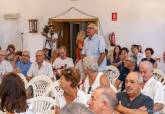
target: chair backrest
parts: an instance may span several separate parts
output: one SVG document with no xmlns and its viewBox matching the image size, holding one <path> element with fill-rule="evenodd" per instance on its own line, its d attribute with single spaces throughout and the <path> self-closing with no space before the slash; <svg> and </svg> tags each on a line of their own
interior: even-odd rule
<svg viewBox="0 0 165 114">
<path fill-rule="evenodd" d="M 53 98 L 44 96 L 40 96 L 32 98 L 27 101 L 28 103 L 28 105 L 29 103 L 32 108 L 32 111 L 36 113 L 46 114 L 50 114 L 52 108 L 54 107 L 55 109 L 55 100 Z"/>
<path fill-rule="evenodd" d="M 52 83 L 49 87 L 44 94 L 44 96 L 49 96 L 53 98 L 55 98 L 56 94 L 61 91 L 64 91 L 60 88 L 59 83 L 60 82 L 56 81 Z"/>
<path fill-rule="evenodd" d="M 43 96 L 47 89 L 48 87 L 49 89 L 49 87 L 52 83 L 51 79 L 50 78 L 50 77 L 43 75 L 39 75 L 41 76 L 36 76 L 30 80 L 28 84 L 26 85 L 26 89 L 28 89 L 31 85 L 33 92 L 33 97 L 39 96 Z"/>
<path fill-rule="evenodd" d="M 108 77 L 111 83 L 114 85 L 116 79 L 119 77 L 120 73 L 118 69 L 114 66 L 112 65 L 108 66 L 107 65 L 107 70 L 104 71 L 104 72 Z"/>
<path fill-rule="evenodd" d="M 165 73 L 163 72 L 159 69 L 154 69 L 153 74 L 154 74 L 154 78 L 162 83 L 165 88 Z"/>
<path fill-rule="evenodd" d="M 154 69 L 153 74 L 154 74 L 154 78 L 162 83 L 164 88 L 164 93 L 165 95 L 165 73 L 159 69 Z M 160 114 L 165 114 L 165 106 L 160 112 Z M 165 96 L 164 96 L 164 97 L 165 97 Z"/>
</svg>

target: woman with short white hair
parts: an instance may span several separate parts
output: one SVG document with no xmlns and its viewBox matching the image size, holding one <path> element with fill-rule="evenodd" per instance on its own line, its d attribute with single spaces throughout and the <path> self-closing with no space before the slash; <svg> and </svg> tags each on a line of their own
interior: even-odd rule
<svg viewBox="0 0 165 114">
<path fill-rule="evenodd" d="M 107 76 L 103 73 L 98 71 L 98 67 L 97 60 L 95 58 L 88 56 L 84 58 L 83 61 L 83 65 L 84 71 L 87 76 L 85 80 L 83 86 L 83 90 L 86 92 L 84 93 L 90 94 L 98 87 L 110 87 L 110 82 Z"/>
</svg>

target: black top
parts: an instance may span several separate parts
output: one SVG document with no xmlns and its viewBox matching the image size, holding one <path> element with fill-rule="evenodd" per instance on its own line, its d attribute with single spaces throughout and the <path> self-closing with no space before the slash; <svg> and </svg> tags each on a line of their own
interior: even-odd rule
<svg viewBox="0 0 165 114">
<path fill-rule="evenodd" d="M 128 76 L 129 71 L 130 70 L 125 67 L 124 66 L 121 70 L 120 68 L 120 74 L 118 78 L 118 81 L 119 79 L 122 83 L 123 81 L 121 91 L 125 90 L 125 81 L 127 74 Z M 139 71 L 139 69 L 137 65 L 136 64 L 134 71 Z"/>
<path fill-rule="evenodd" d="M 137 109 L 143 106 L 145 106 L 147 108 L 148 112 L 148 114 L 153 114 L 153 104 L 154 106 L 153 100 L 149 97 L 142 94 L 141 94 L 132 101 L 130 100 L 126 92 L 119 92 L 121 93 L 117 93 L 117 97 L 120 102 L 121 100 L 121 104 L 126 107 L 132 109 Z"/>
<path fill-rule="evenodd" d="M 156 60 L 152 58 L 144 58 L 140 61 L 148 61 L 153 64 L 157 63 L 156 62 Z"/>
</svg>

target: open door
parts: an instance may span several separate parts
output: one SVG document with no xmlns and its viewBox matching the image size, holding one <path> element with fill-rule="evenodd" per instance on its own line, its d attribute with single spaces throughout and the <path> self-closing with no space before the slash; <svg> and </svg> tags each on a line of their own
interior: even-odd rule
<svg viewBox="0 0 165 114">
<path fill-rule="evenodd" d="M 68 55 L 73 58 L 74 62 L 76 59 L 76 47 L 77 49 L 76 41 L 77 35 L 80 30 L 82 30 L 86 31 L 87 25 L 90 23 L 96 23 L 94 24 L 98 25 L 98 18 L 93 18 L 89 19 L 49 19 L 49 23 L 53 24 L 55 27 L 55 31 L 58 35 L 57 46 L 57 48 L 62 45 L 66 46 L 66 47 L 68 50 Z"/>
</svg>

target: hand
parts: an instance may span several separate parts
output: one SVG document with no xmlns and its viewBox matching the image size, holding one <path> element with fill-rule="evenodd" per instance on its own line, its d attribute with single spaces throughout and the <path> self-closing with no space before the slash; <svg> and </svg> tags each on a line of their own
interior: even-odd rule
<svg viewBox="0 0 165 114">
<path fill-rule="evenodd" d="M 122 108 L 124 107 L 121 103 L 121 102 L 120 100 L 117 106 L 116 105 L 116 110 L 120 112 L 121 112 Z"/>
<path fill-rule="evenodd" d="M 141 107 L 137 109 L 139 109 L 145 111 L 147 111 L 147 108 L 144 106 Z"/>
</svg>

